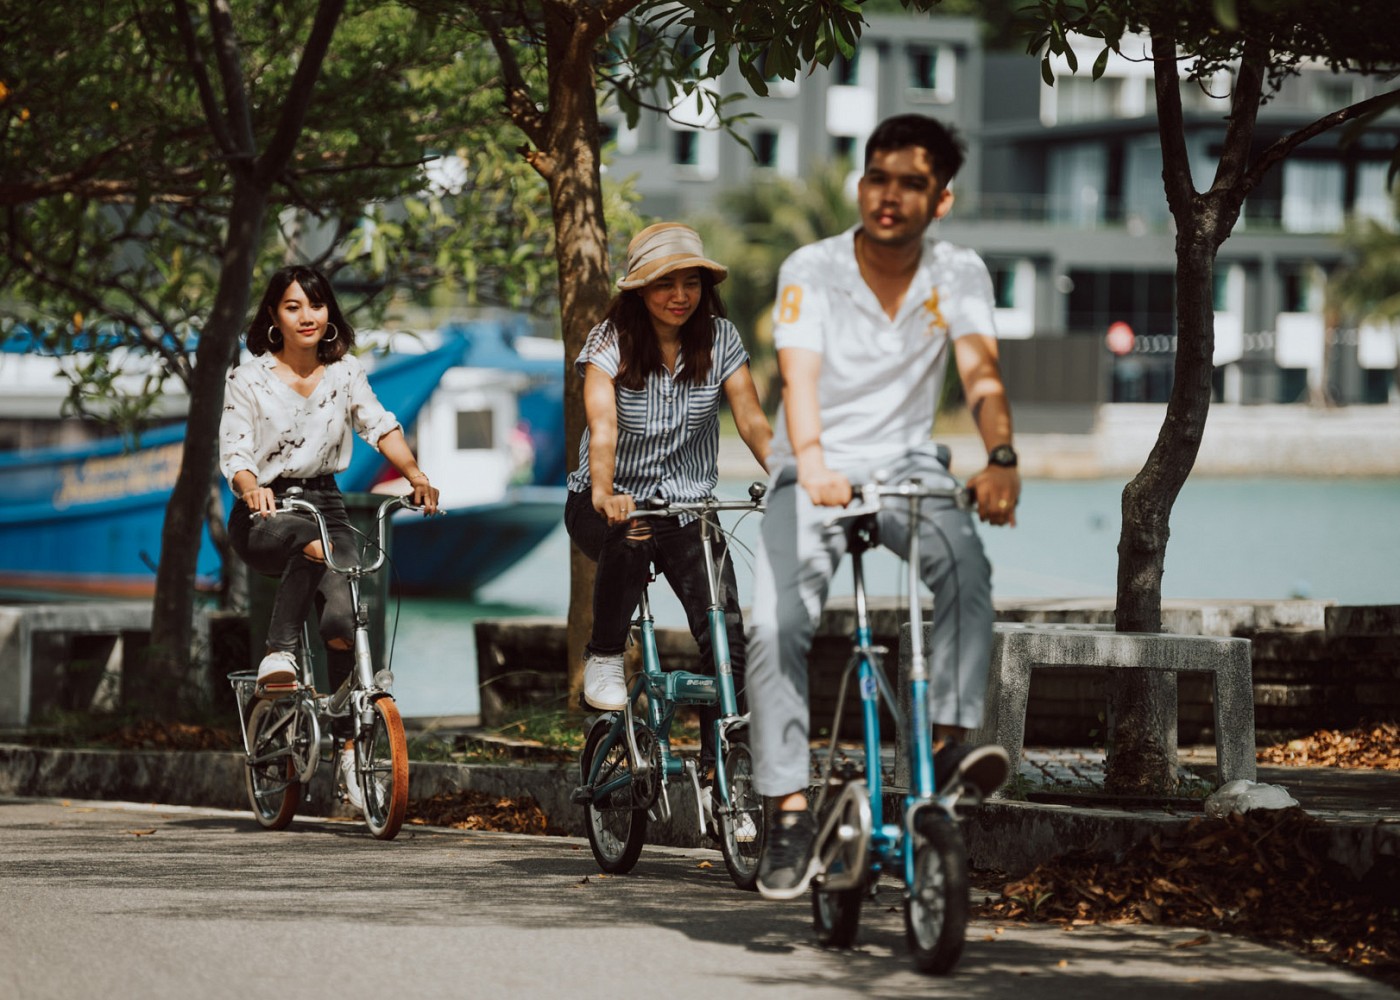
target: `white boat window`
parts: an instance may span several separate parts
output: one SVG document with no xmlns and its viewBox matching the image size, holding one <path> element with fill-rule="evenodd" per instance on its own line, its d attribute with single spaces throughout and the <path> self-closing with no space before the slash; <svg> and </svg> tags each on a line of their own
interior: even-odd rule
<svg viewBox="0 0 1400 1000">
<path fill-rule="evenodd" d="M 457 430 L 457 450 L 488 450 L 494 447 L 494 413 L 490 408 L 479 410 L 458 411 L 456 416 Z"/>
</svg>

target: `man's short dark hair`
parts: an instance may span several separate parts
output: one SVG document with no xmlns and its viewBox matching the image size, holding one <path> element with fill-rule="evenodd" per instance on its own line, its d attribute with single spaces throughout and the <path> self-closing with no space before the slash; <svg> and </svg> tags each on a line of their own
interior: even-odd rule
<svg viewBox="0 0 1400 1000">
<path fill-rule="evenodd" d="M 889 118 L 880 123 L 867 141 L 865 149 L 865 165 L 867 169 L 874 153 L 912 147 L 921 147 L 926 151 L 933 165 L 933 172 L 940 184 L 946 186 L 961 168 L 965 158 L 965 144 L 953 129 L 932 118 L 916 114 L 905 114 Z"/>
</svg>

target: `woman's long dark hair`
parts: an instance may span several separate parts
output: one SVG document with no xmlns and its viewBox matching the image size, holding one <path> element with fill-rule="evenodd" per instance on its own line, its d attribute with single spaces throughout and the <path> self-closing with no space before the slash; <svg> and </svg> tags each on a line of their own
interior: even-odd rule
<svg viewBox="0 0 1400 1000">
<path fill-rule="evenodd" d="M 338 334 L 329 342 L 324 339 L 318 344 L 318 357 L 322 363 L 329 364 L 339 360 L 354 346 L 354 330 L 345 318 L 339 306 L 329 281 L 315 268 L 305 265 L 292 265 L 278 270 L 271 277 L 261 301 L 250 322 L 246 337 L 248 349 L 254 356 L 281 349 L 281 339 L 274 343 L 269 336 L 269 329 L 274 327 L 277 309 L 288 287 L 294 283 L 299 284 L 313 306 L 324 304 L 328 309 L 327 325 L 333 325 Z"/>
<path fill-rule="evenodd" d="M 606 316 L 618 336 L 620 363 L 616 383 L 627 389 L 640 390 L 649 375 L 663 368 L 662 356 L 650 315 L 642 298 L 642 289 L 629 289 L 619 293 L 610 304 Z M 677 378 L 695 383 L 702 382 L 708 375 L 712 364 L 714 340 L 714 321 L 727 315 L 717 290 L 713 272 L 700 267 L 701 291 L 698 306 L 680 330 L 680 356 L 683 362 Z"/>
</svg>

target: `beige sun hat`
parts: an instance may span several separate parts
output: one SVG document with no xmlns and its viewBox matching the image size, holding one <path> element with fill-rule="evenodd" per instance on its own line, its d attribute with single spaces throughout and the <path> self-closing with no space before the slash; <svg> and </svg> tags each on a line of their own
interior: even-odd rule
<svg viewBox="0 0 1400 1000">
<path fill-rule="evenodd" d="M 640 288 L 675 270 L 693 267 L 705 268 L 712 272 L 716 283 L 723 281 L 728 273 L 727 268 L 705 257 L 703 245 L 699 235 L 691 228 L 681 223 L 659 223 L 647 227 L 637 234 L 629 243 L 626 275 L 617 282 L 618 289 L 625 290 Z"/>
</svg>

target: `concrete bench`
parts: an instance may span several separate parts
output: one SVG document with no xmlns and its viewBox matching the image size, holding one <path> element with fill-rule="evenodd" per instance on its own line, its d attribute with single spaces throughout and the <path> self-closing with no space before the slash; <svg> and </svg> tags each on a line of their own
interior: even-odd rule
<svg viewBox="0 0 1400 1000">
<path fill-rule="evenodd" d="M 1004 747 L 1014 763 L 1021 758 L 1031 675 L 1035 669 L 1145 669 L 1173 672 L 1206 672 L 1214 676 L 1214 723 L 1220 783 L 1256 777 L 1254 713 L 1250 641 L 1242 638 L 1115 632 L 1109 628 L 995 623 L 983 725 L 969 737 L 974 742 L 994 742 Z M 906 677 L 909 649 L 907 623 L 900 632 L 900 674 Z M 924 645 L 929 648 L 932 628 L 926 623 Z M 1175 747 L 1174 731 L 1168 744 Z"/>
<path fill-rule="evenodd" d="M 0 728 L 22 728 L 29 724 L 31 712 L 43 706 L 49 683 L 68 667 L 67 643 L 80 636 L 99 639 L 87 653 L 100 662 L 101 677 L 93 677 L 92 703 L 96 707 L 115 708 L 124 634 L 150 632 L 152 608 L 150 602 L 82 602 L 68 603 L 0 606 Z M 37 641 L 35 637 L 54 632 L 68 639 L 56 649 Z"/>
</svg>

